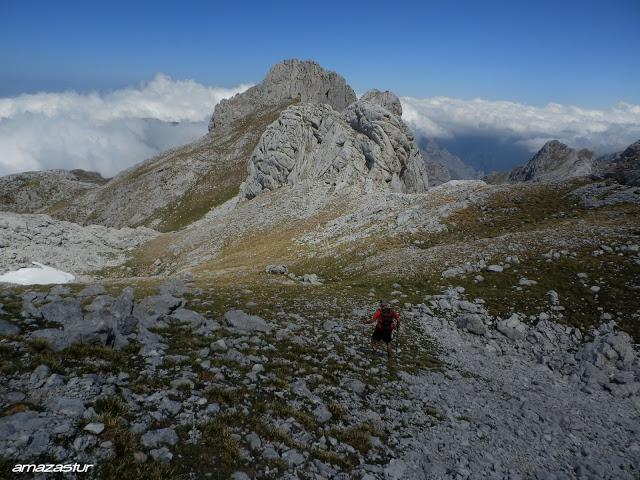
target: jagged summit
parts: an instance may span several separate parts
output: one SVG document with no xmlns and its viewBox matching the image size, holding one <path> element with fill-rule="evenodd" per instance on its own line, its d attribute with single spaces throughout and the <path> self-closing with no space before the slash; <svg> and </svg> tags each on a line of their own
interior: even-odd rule
<svg viewBox="0 0 640 480">
<path fill-rule="evenodd" d="M 246 91 L 231 98 L 223 100 L 216 106 L 209 125 L 209 131 L 214 135 L 235 121 L 250 114 L 258 107 L 273 106 L 295 103 L 309 103 L 328 104 L 337 111 L 341 111 L 348 105 L 357 99 L 353 90 L 339 74 L 322 68 L 318 63 L 308 60 L 304 61 L 293 59 L 289 59 L 276 64 L 271 68 L 262 82 Z"/>
<path fill-rule="evenodd" d="M 512 170 L 508 177 L 509 182 L 535 181 L 539 182 L 560 181 L 590 175 L 593 169 L 593 152 L 586 149 L 579 150 L 571 148 L 557 140 L 551 140 L 544 144 L 542 148 L 538 151 L 526 165 L 518 167 Z"/>
</svg>

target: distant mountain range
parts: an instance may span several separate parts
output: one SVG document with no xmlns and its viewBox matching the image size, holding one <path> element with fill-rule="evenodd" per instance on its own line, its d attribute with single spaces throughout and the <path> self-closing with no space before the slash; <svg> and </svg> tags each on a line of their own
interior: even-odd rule
<svg viewBox="0 0 640 480">
<path fill-rule="evenodd" d="M 483 179 L 490 183 L 545 182 L 556 182 L 569 180 L 582 177 L 607 178 L 613 178 L 621 184 L 634 185 L 640 185 L 640 140 L 634 143 L 621 152 L 596 157 L 593 152 L 587 149 L 573 149 L 557 140 L 553 140 L 548 142 L 525 164 L 504 172 L 494 172 Z"/>
</svg>

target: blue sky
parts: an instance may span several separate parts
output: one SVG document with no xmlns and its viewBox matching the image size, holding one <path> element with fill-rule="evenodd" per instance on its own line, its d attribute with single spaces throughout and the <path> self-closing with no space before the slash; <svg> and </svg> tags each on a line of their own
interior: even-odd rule
<svg viewBox="0 0 640 480">
<path fill-rule="evenodd" d="M 151 2 L 135 1 L 75 2 L 0 0 L 0 98 L 26 92 L 74 90 L 82 91 L 115 89 L 149 80 L 159 71 L 178 79 L 193 79 L 203 84 L 230 87 L 242 83 L 259 81 L 270 65 L 286 57 L 312 58 L 345 76 L 358 92 L 373 87 L 389 88 L 401 95 L 417 97 L 443 96 L 470 99 L 508 100 L 541 106 L 553 102 L 600 109 L 620 101 L 640 104 L 640 2 L 636 0 L 531 1 L 339 2 L 245 2 Z"/>
</svg>

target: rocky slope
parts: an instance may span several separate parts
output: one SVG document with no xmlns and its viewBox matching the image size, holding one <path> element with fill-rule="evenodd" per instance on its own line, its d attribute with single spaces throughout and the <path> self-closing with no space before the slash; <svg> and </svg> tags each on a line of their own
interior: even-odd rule
<svg viewBox="0 0 640 480">
<path fill-rule="evenodd" d="M 32 172 L 28 172 L 0 177 L 0 211 L 8 211 L 20 213 L 35 213 L 45 211 L 53 211 L 61 209 L 67 203 L 76 197 L 103 184 L 107 181 L 98 173 L 79 170 L 68 171 L 64 170 L 56 170 Z"/>
<path fill-rule="evenodd" d="M 574 178 L 583 177 L 591 174 L 593 170 L 593 153 L 587 149 L 577 150 L 568 147 L 555 139 L 546 143 L 532 158 L 526 165 L 513 169 L 508 176 L 508 182 L 522 182 L 526 181 L 543 182 L 564 181 Z"/>
<path fill-rule="evenodd" d="M 20 214 L 0 212 L 0 273 L 31 266 L 32 262 L 39 262 L 73 274 L 79 278 L 86 278 L 103 268 L 119 266 L 125 263 L 131 251 L 155 237 L 158 233 L 145 227 L 117 229 L 97 225 L 84 227 L 74 223 L 57 220 L 43 214 Z"/>
<path fill-rule="evenodd" d="M 0 326 L 3 335 L 11 334 L 0 351 L 5 380 L 0 387 L 0 451 L 4 456 L 38 458 L 44 454 L 58 462 L 87 462 L 96 465 L 98 478 L 116 478 L 125 472 L 132 478 L 142 478 L 151 471 L 160 476 L 201 476 L 208 473 L 231 478 L 350 478 L 385 479 L 530 478 L 635 479 L 639 470 L 640 359 L 629 336 L 608 324 L 590 332 L 561 325 L 564 300 L 552 295 L 534 318 L 518 311 L 505 318 L 491 315 L 492 301 L 470 297 L 462 285 L 427 294 L 399 284 L 385 285 L 335 303 L 334 290 L 305 292 L 306 287 L 274 302 L 273 291 L 229 288 L 200 289 L 175 279 L 161 285 L 154 294 L 137 296 L 131 288 L 113 289 L 111 295 L 99 284 L 78 290 L 56 287 L 48 291 L 2 292 L 7 307 Z M 376 305 L 369 298 L 384 294 L 398 305 L 404 323 L 395 360 L 389 361 L 369 352 L 360 322 Z"/>
<path fill-rule="evenodd" d="M 601 157 L 596 160 L 595 173 L 606 178 L 612 178 L 621 184 L 640 186 L 640 140 L 627 147 L 624 151 Z"/>
</svg>

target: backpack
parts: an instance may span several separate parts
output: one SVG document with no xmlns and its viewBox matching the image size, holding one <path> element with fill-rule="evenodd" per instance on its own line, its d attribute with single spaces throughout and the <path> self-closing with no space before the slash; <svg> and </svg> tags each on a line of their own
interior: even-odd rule
<svg viewBox="0 0 640 480">
<path fill-rule="evenodd" d="M 390 331 L 395 318 L 391 309 L 388 309 L 385 313 L 385 310 L 381 310 L 381 314 L 380 321 L 382 331 Z"/>
</svg>

